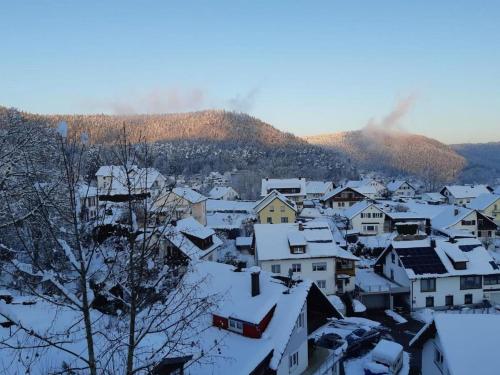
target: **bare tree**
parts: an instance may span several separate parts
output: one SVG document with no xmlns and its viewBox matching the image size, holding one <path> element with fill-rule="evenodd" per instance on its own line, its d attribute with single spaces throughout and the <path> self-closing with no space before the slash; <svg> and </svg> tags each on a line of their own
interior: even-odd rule
<svg viewBox="0 0 500 375">
<path fill-rule="evenodd" d="M 61 373 L 87 372 L 91 374 L 148 373 L 165 357 L 177 355 L 193 345 L 202 327 L 193 328 L 193 322 L 210 312 L 216 298 L 201 292 L 201 285 L 190 285 L 182 277 L 193 265 L 185 254 L 169 259 L 162 250 L 161 244 L 177 234 L 170 222 L 175 212 L 175 206 L 163 207 L 169 201 L 163 198 L 171 192 L 166 188 L 153 198 L 148 190 L 150 180 L 155 175 L 149 166 L 154 158 L 147 143 L 130 141 L 125 129 L 112 149 L 111 156 L 121 171 L 120 192 L 114 195 L 104 191 L 99 195 L 97 216 L 88 222 L 85 212 L 87 199 L 94 188 L 83 182 L 82 176 L 87 175 L 88 148 L 84 142 L 68 135 L 63 125 L 57 138 L 58 171 L 43 185 L 32 175 L 28 180 L 30 186 L 34 186 L 30 197 L 36 208 L 30 217 L 20 217 L 14 199 L 10 198 L 5 206 L 10 228 L 17 236 L 16 247 L 8 249 L 10 254 L 5 271 L 22 281 L 16 287 L 37 298 L 58 313 L 46 316 L 53 320 L 46 329 L 38 330 L 26 323 L 4 304 L 0 304 L 0 316 L 13 324 L 14 329 L 8 337 L 0 340 L 0 352 L 17 353 L 24 358 L 29 350 L 38 352 L 23 363 L 26 368 L 31 368 L 55 351 L 63 354 L 66 362 L 59 365 Z M 36 170 L 36 163 L 29 161 L 25 164 Z M 61 315 L 72 317 L 69 324 Z M 156 211 L 163 211 L 160 222 Z M 137 169 L 136 164 L 143 164 L 145 168 Z"/>
</svg>

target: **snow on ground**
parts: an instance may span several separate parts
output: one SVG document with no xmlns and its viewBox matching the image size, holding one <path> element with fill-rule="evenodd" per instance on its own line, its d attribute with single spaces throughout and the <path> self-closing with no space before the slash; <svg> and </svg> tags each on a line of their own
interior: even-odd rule
<svg viewBox="0 0 500 375">
<path fill-rule="evenodd" d="M 392 310 L 388 310 L 390 309 L 386 310 L 385 311 L 386 315 L 387 315 L 397 322 L 398 324 L 402 324 L 407 323 L 407 320 L 403 317 L 397 313 Z"/>
<path fill-rule="evenodd" d="M 366 311 L 366 307 L 363 303 L 356 299 L 353 299 L 353 306 L 354 312 L 359 313 L 365 312 Z"/>
<path fill-rule="evenodd" d="M 345 374 L 352 375 L 364 375 L 365 373 L 364 369 L 367 364 L 369 368 L 371 368 L 372 360 L 372 356 L 371 352 L 364 356 L 357 358 L 351 359 L 344 362 L 344 366 Z M 398 375 L 409 375 L 410 365 L 409 361 L 410 359 L 409 353 L 403 351 L 403 365 Z"/>
</svg>

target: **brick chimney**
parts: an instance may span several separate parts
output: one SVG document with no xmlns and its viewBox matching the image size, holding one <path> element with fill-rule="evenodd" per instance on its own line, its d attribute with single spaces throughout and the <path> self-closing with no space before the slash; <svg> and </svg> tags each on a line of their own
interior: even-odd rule
<svg viewBox="0 0 500 375">
<path fill-rule="evenodd" d="M 252 297 L 258 296 L 260 293 L 260 270 L 256 269 L 251 272 L 251 291 Z"/>
</svg>

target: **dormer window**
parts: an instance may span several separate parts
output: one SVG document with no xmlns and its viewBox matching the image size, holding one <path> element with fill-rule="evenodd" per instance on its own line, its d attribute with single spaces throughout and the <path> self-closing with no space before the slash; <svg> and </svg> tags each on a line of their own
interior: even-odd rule
<svg viewBox="0 0 500 375">
<path fill-rule="evenodd" d="M 305 252 L 305 246 L 290 246 L 290 250 L 292 254 L 304 254 Z"/>
</svg>

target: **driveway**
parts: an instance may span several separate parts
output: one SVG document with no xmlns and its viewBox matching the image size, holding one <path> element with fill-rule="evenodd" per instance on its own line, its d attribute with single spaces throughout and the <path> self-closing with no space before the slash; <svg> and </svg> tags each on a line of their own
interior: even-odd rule
<svg viewBox="0 0 500 375">
<path fill-rule="evenodd" d="M 425 324 L 414 319 L 408 314 L 400 314 L 409 322 L 405 323 L 399 324 L 393 320 L 393 319 L 386 315 L 384 311 L 369 311 L 365 314 L 367 318 L 379 322 L 384 326 L 390 329 L 390 335 L 395 342 L 397 342 L 403 346 L 406 352 L 410 353 L 410 375 L 416 375 L 420 374 L 421 360 L 421 351 L 409 347 L 409 343 L 414 336 Z"/>
</svg>

